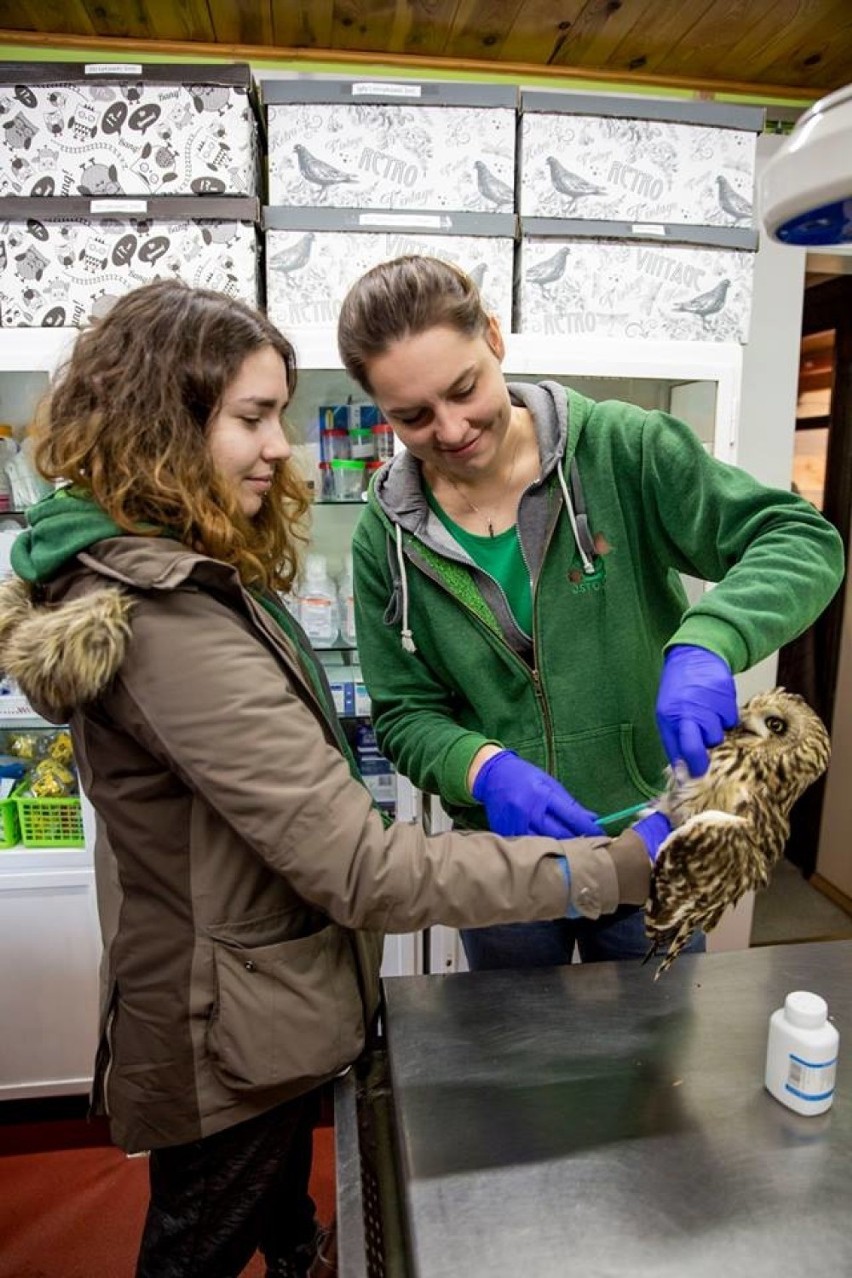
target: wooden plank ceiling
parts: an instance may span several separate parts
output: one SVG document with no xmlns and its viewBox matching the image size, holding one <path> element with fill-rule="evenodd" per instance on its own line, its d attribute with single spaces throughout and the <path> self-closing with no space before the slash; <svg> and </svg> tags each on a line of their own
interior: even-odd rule
<svg viewBox="0 0 852 1278">
<path fill-rule="evenodd" d="M 400 66 L 430 65 L 451 73 L 469 69 L 589 77 L 722 91 L 726 88 L 811 99 L 852 81 L 852 3 L 848 0 L 0 0 L 0 42 L 69 47 L 107 47 L 112 53 L 131 43 L 138 50 L 278 58 L 379 60 Z"/>
</svg>

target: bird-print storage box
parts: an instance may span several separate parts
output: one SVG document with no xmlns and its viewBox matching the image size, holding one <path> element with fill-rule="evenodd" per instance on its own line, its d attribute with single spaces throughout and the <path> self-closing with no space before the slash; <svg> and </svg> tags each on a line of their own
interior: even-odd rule
<svg viewBox="0 0 852 1278">
<path fill-rule="evenodd" d="M 0 196 L 36 197 L 186 195 L 201 194 L 256 195 L 259 188 L 258 120 L 251 75 L 247 65 L 88 64 L 55 62 L 51 63 L 0 63 Z"/>
<path fill-rule="evenodd" d="M 164 197 L 145 200 L 92 200 L 73 198 L 0 200 L 0 327 L 78 327 L 106 313 L 121 295 L 156 278 L 177 278 L 192 286 L 212 289 L 254 305 L 258 304 L 259 204 L 255 198 L 199 197 Z"/>
<path fill-rule="evenodd" d="M 507 333 L 511 325 L 515 218 L 506 215 L 429 213 L 413 214 L 343 210 L 304 210 L 268 208 L 263 211 L 266 234 L 266 286 L 268 315 L 287 332 L 296 327 L 323 327 L 336 324 L 341 303 L 348 289 L 364 272 L 383 261 L 410 254 L 421 254 L 446 260 L 465 270 L 479 286 L 486 308 L 497 316 Z"/>
<path fill-rule="evenodd" d="M 748 341 L 754 260 L 758 239 L 756 231 L 538 219 L 522 219 L 518 253 L 515 304 L 515 331 L 528 333 L 646 339 Z"/>
<path fill-rule="evenodd" d="M 512 86 L 434 82 L 261 80 L 260 89 L 266 112 L 268 138 L 269 204 L 279 206 L 309 206 L 514 213 L 514 188 L 517 91 Z"/>
<path fill-rule="evenodd" d="M 754 225 L 754 183 L 756 140 L 765 120 L 762 108 L 715 103 L 540 91 L 522 93 L 519 138 L 520 214 L 527 217 L 654 222 L 669 224 L 747 228 Z"/>
</svg>

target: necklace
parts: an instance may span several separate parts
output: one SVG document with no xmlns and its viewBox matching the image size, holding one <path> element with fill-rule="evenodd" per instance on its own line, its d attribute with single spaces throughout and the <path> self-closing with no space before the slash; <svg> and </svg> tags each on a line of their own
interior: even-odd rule
<svg viewBox="0 0 852 1278">
<path fill-rule="evenodd" d="M 459 494 L 471 511 L 484 521 L 487 527 L 489 537 L 495 537 L 493 518 L 474 504 L 452 476 L 445 472 L 441 472 L 443 476 Z M 506 483 L 505 489 L 510 490 L 520 443 L 519 439 L 515 446 L 510 469 Z"/>
</svg>

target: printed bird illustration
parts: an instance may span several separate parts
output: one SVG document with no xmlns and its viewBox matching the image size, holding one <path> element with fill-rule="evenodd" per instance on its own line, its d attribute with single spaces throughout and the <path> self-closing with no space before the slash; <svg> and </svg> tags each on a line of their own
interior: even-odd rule
<svg viewBox="0 0 852 1278">
<path fill-rule="evenodd" d="M 556 190 L 571 201 L 570 211 L 573 211 L 576 201 L 582 197 L 606 194 L 606 189 L 595 184 L 568 170 L 554 156 L 548 156 L 545 161 L 549 169 L 551 183 Z"/>
<path fill-rule="evenodd" d="M 478 189 L 485 199 L 489 200 L 496 206 L 507 205 L 514 207 L 514 193 L 511 187 L 493 174 L 482 161 L 477 160 L 474 164 Z"/>
<path fill-rule="evenodd" d="M 549 285 L 558 282 L 564 274 L 568 257 L 570 251 L 568 247 L 563 246 L 554 254 L 542 261 L 528 268 L 524 273 L 524 279 L 536 285 L 543 290 Z"/>
<path fill-rule="evenodd" d="M 712 931 L 727 908 L 733 905 L 748 891 L 766 887 L 773 867 L 781 859 L 789 831 L 789 813 L 795 800 L 827 769 L 830 752 L 829 736 L 819 717 L 799 695 L 777 688 L 753 696 L 742 709 L 740 723 L 726 734 L 721 744 L 710 750 L 710 766 L 705 776 L 693 778 L 671 771 L 667 790 L 658 804 L 676 827 L 660 847 L 645 908 L 645 928 L 654 943 L 651 953 L 667 950 L 654 979 L 669 968 L 696 928 Z"/>
<path fill-rule="evenodd" d="M 351 182 L 357 182 L 357 177 L 347 173 L 316 157 L 304 145 L 298 144 L 294 147 L 300 172 L 307 181 L 316 185 L 323 190 L 332 185 Z"/>
<path fill-rule="evenodd" d="M 270 257 L 269 262 L 270 267 L 277 272 L 287 274 L 291 273 L 304 267 L 309 261 L 315 236 L 313 232 L 308 232 L 291 245 Z"/>
<path fill-rule="evenodd" d="M 716 177 L 718 200 L 721 209 L 736 221 L 745 220 L 751 220 L 753 208 L 751 203 L 736 191 L 726 177 L 721 174 Z"/>
<path fill-rule="evenodd" d="M 731 281 L 725 277 L 711 289 L 682 302 L 673 304 L 673 310 L 695 314 L 701 319 L 702 326 L 706 328 L 708 317 L 721 311 L 725 305 L 727 294 Z"/>
</svg>

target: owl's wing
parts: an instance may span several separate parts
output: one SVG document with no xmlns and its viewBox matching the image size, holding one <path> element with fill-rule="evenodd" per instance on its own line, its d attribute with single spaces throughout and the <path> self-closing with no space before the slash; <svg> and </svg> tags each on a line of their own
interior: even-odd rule
<svg viewBox="0 0 852 1278">
<path fill-rule="evenodd" d="M 650 893 L 645 909 L 646 930 L 656 949 L 668 947 L 657 976 L 667 969 L 687 943 L 692 932 L 699 928 L 709 931 L 717 925 L 723 912 L 749 891 L 766 885 L 773 858 L 770 850 L 762 847 L 748 818 L 720 811 L 708 811 L 692 817 L 674 831 L 661 847 L 652 878 Z"/>
</svg>

